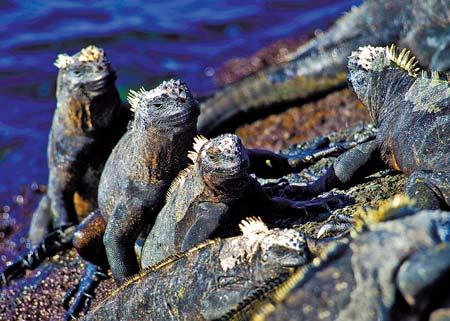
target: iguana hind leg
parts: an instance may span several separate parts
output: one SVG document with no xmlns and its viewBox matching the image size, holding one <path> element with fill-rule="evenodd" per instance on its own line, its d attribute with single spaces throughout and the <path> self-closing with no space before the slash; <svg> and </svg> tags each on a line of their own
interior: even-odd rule
<svg viewBox="0 0 450 321">
<path fill-rule="evenodd" d="M 446 209 L 450 209 L 450 172 L 445 172 L 441 171 L 439 172 L 423 171 L 419 170 L 412 173 L 408 180 L 405 193 L 416 201 L 416 206 L 420 208 L 433 209 L 437 209 L 441 208 Z"/>
<path fill-rule="evenodd" d="M 66 294 L 62 302 L 64 307 L 67 311 L 64 320 L 76 320 L 80 311 L 87 313 L 95 289 L 101 281 L 108 278 L 107 271 L 103 268 L 93 264 L 87 263 L 85 267 L 85 271 L 83 276 L 81 280 L 78 285 Z M 69 303 L 73 298 L 72 304 Z"/>
<path fill-rule="evenodd" d="M 38 207 L 34 213 L 32 219 L 29 231 L 28 236 L 33 246 L 37 246 L 41 242 L 42 242 L 47 234 L 51 231 L 52 223 L 52 219 L 50 201 L 49 197 L 46 195 L 44 195 L 41 200 Z"/>
<path fill-rule="evenodd" d="M 106 222 L 101 213 L 100 210 L 96 210 L 84 219 L 77 227 L 73 237 L 73 244 L 80 256 L 84 259 L 92 263 L 106 268 L 108 265 L 103 239 L 106 227 Z"/>
<path fill-rule="evenodd" d="M 0 272 L 0 286 L 7 284 L 10 280 L 24 275 L 26 270 L 32 270 L 42 263 L 45 259 L 54 255 L 59 252 L 72 246 L 72 238 L 74 230 L 74 226 L 62 226 L 47 235 L 41 243 L 34 247 L 26 254 L 22 256 L 17 260 L 6 268 L 4 271 Z"/>
</svg>

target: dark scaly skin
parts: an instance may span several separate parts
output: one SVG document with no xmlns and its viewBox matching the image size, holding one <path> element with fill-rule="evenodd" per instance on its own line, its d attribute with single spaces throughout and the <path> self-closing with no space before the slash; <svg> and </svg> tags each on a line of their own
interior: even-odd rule
<svg viewBox="0 0 450 321">
<path fill-rule="evenodd" d="M 361 145 L 338 157 L 331 168 L 316 182 L 305 188 L 296 188 L 292 190 L 303 195 L 320 193 L 335 187 L 345 187 L 387 165 L 393 169 L 401 171 L 409 176 L 406 190 L 406 194 L 416 200 L 418 207 L 433 209 L 450 207 L 450 85 L 447 79 L 440 79 L 434 74 L 430 76 L 411 66 L 412 60 L 408 63 L 409 57 L 403 58 L 403 63 L 399 62 L 400 58 L 394 47 L 388 48 L 372 47 L 362 47 L 349 58 L 349 81 L 355 92 L 367 108 L 379 129 L 375 140 Z M 394 61 L 390 57 L 395 57 Z"/>
<path fill-rule="evenodd" d="M 104 275 L 110 264 L 120 264 L 128 267 L 132 265 L 134 272 L 137 268 L 136 258 L 132 252 L 127 252 L 127 257 L 122 257 L 120 263 L 113 257 L 113 263 L 108 259 L 105 250 L 106 241 L 105 232 L 109 223 L 101 211 L 97 211 L 86 218 L 78 227 L 73 239 L 74 244 L 78 252 L 82 257 L 90 262 L 78 288 L 70 292 L 65 301 L 69 308 L 65 319 L 75 319 L 80 310 L 87 311 L 93 290 L 99 281 L 97 275 Z M 168 188 L 167 183 L 173 173 L 168 164 L 174 161 L 184 165 L 187 157 L 181 157 L 178 153 L 183 151 L 186 144 L 192 145 L 192 130 L 179 139 L 168 141 L 163 139 L 170 138 L 171 132 L 162 131 L 156 134 L 152 131 L 152 139 L 158 143 L 144 145 L 153 153 L 150 157 L 158 159 L 153 164 L 153 172 L 162 171 L 165 176 L 163 187 L 156 190 L 159 202 L 151 210 L 157 213 L 162 205 Z M 245 150 L 246 164 L 250 160 L 252 172 L 263 177 L 279 177 L 302 165 L 296 164 L 291 165 L 288 159 L 282 156 L 266 150 Z M 132 238 L 128 237 L 128 251 L 134 243 L 136 234 L 142 234 L 136 245 L 140 245 L 140 241 L 147 236 L 149 230 L 152 226 L 154 218 L 151 211 L 143 212 L 150 224 L 146 223 L 137 224 L 139 229 L 130 226 L 128 218 L 124 217 L 122 221 L 118 223 L 123 233 L 134 234 Z M 219 214 L 224 208 L 218 208 L 221 198 L 229 198 L 235 200 L 241 195 L 228 195 L 239 191 L 240 187 L 221 195 L 221 192 L 209 190 L 203 197 L 207 202 L 202 203 L 200 207 L 204 210 L 212 210 L 217 209 Z M 107 185 L 111 177 L 116 176 L 117 164 L 107 165 L 100 185 L 100 193 L 99 198 L 115 200 L 114 193 L 111 197 L 111 186 Z M 304 211 L 303 208 L 297 208 L 301 205 L 309 209 L 326 207 L 325 202 L 317 201 L 306 204 L 299 202 L 295 203 L 297 207 L 293 210 Z M 199 241 L 207 239 L 208 234 L 191 233 L 187 247 Z M 131 185 L 137 182 L 139 177 L 136 172 L 142 171 L 142 167 L 129 173 L 133 176 L 127 184 Z M 136 193 L 129 192 L 123 198 L 131 203 Z M 162 115 L 154 115 L 155 122 L 168 122 Z M 184 129 L 192 127 L 191 118 L 187 118 Z M 115 156 L 117 162 L 124 162 L 120 164 L 127 164 L 122 156 Z M 166 157 L 163 153 L 165 149 L 174 155 Z M 136 154 L 132 156 L 136 166 L 141 166 L 134 160 L 140 158 Z M 132 142 L 128 141 L 124 149 L 131 149 Z M 102 206 L 103 202 L 99 201 L 101 210 L 106 211 L 111 210 Z M 199 220 L 191 232 L 200 226 L 203 221 Z M 184 227 L 189 228 L 190 221 L 183 221 Z M 192 99 L 189 93 L 185 93 L 184 98 Z M 141 135 L 145 138 L 145 134 L 141 131 L 134 134 Z M 69 305 L 69 301 L 74 296 L 74 304 Z M 118 155 L 123 155 L 125 151 L 114 152 Z M 239 179 L 233 179 L 230 175 L 229 179 L 236 183 Z M 162 235 L 167 237 L 168 231 L 164 231 Z M 115 250 L 111 250 L 110 255 L 115 255 Z M 249 178 L 246 172 L 244 182 Z M 287 200 L 282 204 L 286 209 Z M 96 265 L 97 269 L 90 265 L 92 263 Z M 107 183 L 103 185 L 104 176 Z M 182 122 L 177 125 L 182 128 Z M 181 206 L 181 212 L 186 209 Z M 187 192 L 183 189 L 180 194 Z M 229 199 L 226 203 L 233 203 Z M 183 149 L 178 145 L 183 144 Z M 90 293 L 84 292 L 85 288 Z M 155 165 L 159 168 L 155 171 Z M 205 207 L 205 203 L 211 205 Z"/>
<path fill-rule="evenodd" d="M 152 224 L 157 214 L 163 206 L 166 192 L 177 173 L 187 166 L 187 153 L 191 146 L 196 130 L 196 124 L 198 113 L 198 106 L 186 85 L 178 81 L 171 80 L 150 91 L 131 92 L 130 103 L 135 112 L 135 117 L 131 127 L 118 143 L 108 159 L 101 177 L 98 194 L 99 211 L 87 219 L 93 224 L 83 224 L 75 234 L 74 245 L 81 254 L 91 253 L 84 256 L 96 265 L 107 266 L 106 259 L 103 255 L 91 255 L 94 253 L 98 254 L 98 249 L 103 247 L 103 241 L 108 263 L 111 268 L 114 278 L 118 284 L 139 271 L 139 266 L 134 250 L 134 245 L 140 233 Z M 100 224 L 103 219 L 106 224 Z"/>
<path fill-rule="evenodd" d="M 166 204 L 159 214 L 145 242 L 142 252 L 142 267 L 148 266 L 160 261 L 180 251 L 184 251 L 201 242 L 211 238 L 229 236 L 230 232 L 245 215 L 275 216 L 294 215 L 304 215 L 305 213 L 323 210 L 327 207 L 327 200 L 296 202 L 281 198 L 270 198 L 263 190 L 260 184 L 248 173 L 252 171 L 251 165 L 256 162 L 260 168 L 259 162 L 255 161 L 254 151 L 250 152 L 253 156 L 249 158 L 249 152 L 243 145 L 236 135 L 224 134 L 208 141 L 204 139 L 198 139 L 194 145 L 196 151 L 189 154 L 194 163 L 181 173 L 170 189 Z"/>
<path fill-rule="evenodd" d="M 367 0 L 358 8 L 353 9 L 327 31 L 298 48 L 289 61 L 260 71 L 224 88 L 202 103 L 198 126 L 199 132 L 206 135 L 223 130 L 222 126 L 244 114 L 252 112 L 260 112 L 271 107 L 307 98 L 345 86 L 347 58 L 353 50 L 365 45 L 385 46 L 394 43 L 410 48 L 423 64 L 439 71 L 450 70 L 450 3 L 446 0 Z"/>
<path fill-rule="evenodd" d="M 112 149 L 126 129 L 127 121 L 125 111 L 120 108 L 120 99 L 115 85 L 116 75 L 102 49 L 90 46 L 72 56 L 64 55 L 59 55 L 56 64 L 59 68 L 56 97 L 57 101 L 57 107 L 54 114 L 47 151 L 49 170 L 48 190 L 34 214 L 30 229 L 29 236 L 33 245 L 37 245 L 51 229 L 55 229 L 62 226 L 76 224 L 92 210 L 97 207 L 97 191 L 101 173 L 105 163 Z"/>
<path fill-rule="evenodd" d="M 332 245 L 311 263 L 299 269 L 279 285 L 268 285 L 265 292 L 255 295 L 226 315 L 220 320 L 312 320 L 359 320 L 363 321 L 386 320 L 427 320 L 426 315 L 432 310 L 438 308 L 444 298 L 449 296 L 447 282 L 450 277 L 450 246 L 448 242 L 450 234 L 450 217 L 448 212 L 440 212 L 422 211 L 399 219 L 392 221 L 373 224 L 368 230 L 355 236 L 354 240 Z"/>
<path fill-rule="evenodd" d="M 301 232 L 291 229 L 269 231 L 261 221 L 249 218 L 248 223 L 243 223 L 243 235 L 238 237 L 212 240 L 197 245 L 186 252 L 179 253 L 165 260 L 145 269 L 138 275 L 128 281 L 108 298 L 91 311 L 83 320 L 130 320 L 207 320 L 220 316 L 244 298 L 258 289 L 260 285 L 287 274 L 295 267 L 303 265 L 311 259 L 309 244 Z"/>
</svg>

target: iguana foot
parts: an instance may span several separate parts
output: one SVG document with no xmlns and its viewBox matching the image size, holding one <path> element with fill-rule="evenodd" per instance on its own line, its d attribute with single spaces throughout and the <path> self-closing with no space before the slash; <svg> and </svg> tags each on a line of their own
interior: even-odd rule
<svg viewBox="0 0 450 321">
<path fill-rule="evenodd" d="M 53 231 L 45 237 L 43 241 L 13 263 L 0 273 L 0 287 L 6 285 L 11 280 L 24 275 L 26 270 L 32 270 L 42 263 L 46 258 L 51 257 L 57 253 L 72 246 L 72 238 L 74 227 L 72 226 L 61 226 Z"/>
<path fill-rule="evenodd" d="M 350 141 L 336 142 L 330 143 L 329 137 L 322 137 L 314 142 L 309 148 L 303 149 L 299 149 L 287 156 L 288 162 L 293 172 L 299 172 L 305 168 L 316 163 L 323 158 L 330 157 L 336 157 L 342 154 L 348 150 L 356 146 L 374 139 L 375 139 L 376 135 L 375 131 L 368 134 Z"/>
<path fill-rule="evenodd" d="M 103 268 L 90 263 L 86 263 L 85 272 L 83 277 L 76 287 L 69 291 L 65 296 L 62 303 L 67 312 L 63 320 L 76 320 L 80 312 L 87 313 L 92 298 L 95 290 L 101 281 L 107 279 L 108 275 L 106 269 Z M 73 302 L 70 304 L 71 300 Z"/>
<path fill-rule="evenodd" d="M 278 212 L 305 215 L 310 215 L 322 213 L 327 212 L 331 212 L 332 209 L 342 207 L 350 203 L 349 197 L 344 195 L 338 194 L 328 193 L 321 196 L 311 200 L 303 201 L 294 201 L 289 199 L 278 197 L 273 197 L 272 201 L 275 206 L 275 210 L 278 210 Z"/>
<path fill-rule="evenodd" d="M 351 217 L 344 214 L 338 214 L 336 215 L 331 217 L 331 220 L 329 220 L 323 225 L 321 227 L 317 233 L 317 238 L 321 238 L 323 236 L 328 234 L 343 233 L 347 231 L 354 226 L 354 219 Z"/>
</svg>

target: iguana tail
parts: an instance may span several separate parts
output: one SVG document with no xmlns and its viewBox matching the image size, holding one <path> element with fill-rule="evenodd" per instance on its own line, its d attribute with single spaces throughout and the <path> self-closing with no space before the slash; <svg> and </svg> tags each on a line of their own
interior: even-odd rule
<svg viewBox="0 0 450 321">
<path fill-rule="evenodd" d="M 386 45 L 396 41 L 399 36 L 399 28 L 395 28 L 393 32 L 384 28 L 390 28 L 391 23 L 385 21 L 381 24 L 380 20 L 385 20 L 386 8 L 374 8 L 380 4 L 376 1 L 368 1 L 364 4 L 353 9 L 342 18 L 338 20 L 332 28 L 303 45 L 291 56 L 289 61 L 257 72 L 220 90 L 201 104 L 201 112 L 198 122 L 199 132 L 205 135 L 215 134 L 224 130 L 223 126 L 230 127 L 240 116 L 240 121 L 251 113 L 271 110 L 274 107 L 313 97 L 346 85 L 346 68 L 347 58 L 352 50 L 369 43 L 373 45 Z M 399 6 L 399 0 L 384 6 Z M 378 28 L 383 28 L 383 32 L 379 32 Z"/>
</svg>

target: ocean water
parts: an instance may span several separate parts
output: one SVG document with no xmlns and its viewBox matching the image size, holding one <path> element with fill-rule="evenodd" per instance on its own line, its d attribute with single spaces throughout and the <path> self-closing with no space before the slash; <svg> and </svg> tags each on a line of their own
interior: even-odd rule
<svg viewBox="0 0 450 321">
<path fill-rule="evenodd" d="M 53 63 L 58 53 L 73 54 L 86 45 L 94 44 L 105 49 L 118 75 L 117 85 L 123 99 L 130 88 L 136 89 L 143 85 L 149 88 L 170 77 L 178 77 L 184 80 L 196 94 L 201 95 L 214 91 L 214 85 L 211 77 L 214 71 L 228 59 L 246 56 L 279 39 L 301 34 L 308 35 L 319 29 L 324 29 L 354 5 L 358 5 L 361 0 L 283 0 L 279 1 L 259 0 L 242 1 L 182 0 L 150 1 L 11 1 L 5 0 L 0 2 L 0 205 L 8 204 L 21 187 L 36 182 L 44 185 L 47 180 L 46 146 L 53 111 L 55 107 L 55 83 L 57 70 Z"/>
</svg>

